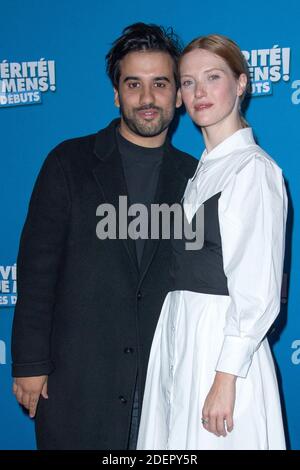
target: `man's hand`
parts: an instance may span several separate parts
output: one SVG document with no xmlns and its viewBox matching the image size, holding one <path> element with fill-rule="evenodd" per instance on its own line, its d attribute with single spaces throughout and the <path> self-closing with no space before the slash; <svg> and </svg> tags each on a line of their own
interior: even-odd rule
<svg viewBox="0 0 300 470">
<path fill-rule="evenodd" d="M 235 390 L 236 376 L 227 373 L 217 372 L 212 386 L 206 398 L 202 412 L 202 421 L 204 428 L 208 431 L 213 433 L 217 436 L 221 436 L 225 437 L 228 433 L 225 431 L 231 432 L 233 428 L 233 415 L 235 400 Z M 226 428 L 225 425 L 225 420 L 226 422 Z"/>
<path fill-rule="evenodd" d="M 29 415 L 32 419 L 35 415 L 38 402 L 40 395 L 42 395 L 44 399 L 48 399 L 47 388 L 48 375 L 43 375 L 43 376 L 29 377 L 15 378 L 13 385 L 13 392 L 15 395 L 18 402 L 23 406 L 29 410 Z"/>
</svg>

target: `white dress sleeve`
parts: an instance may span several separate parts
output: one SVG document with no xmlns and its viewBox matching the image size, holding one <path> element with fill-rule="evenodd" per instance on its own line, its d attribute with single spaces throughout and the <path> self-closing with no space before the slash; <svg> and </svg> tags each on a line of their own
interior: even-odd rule
<svg viewBox="0 0 300 470">
<path fill-rule="evenodd" d="M 287 210 L 287 198 L 281 170 L 269 157 L 258 154 L 252 156 L 234 176 L 222 192 L 219 202 L 219 216 L 222 245 L 224 271 L 227 277 L 228 288 L 231 301 L 227 312 L 224 333 L 224 340 L 216 367 L 217 371 L 227 372 L 240 377 L 246 377 L 254 354 L 279 312 L 282 278 L 285 238 L 285 229 Z"/>
</svg>

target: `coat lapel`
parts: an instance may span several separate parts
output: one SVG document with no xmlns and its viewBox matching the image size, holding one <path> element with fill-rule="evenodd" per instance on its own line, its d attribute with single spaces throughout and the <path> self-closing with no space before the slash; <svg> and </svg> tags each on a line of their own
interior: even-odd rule
<svg viewBox="0 0 300 470">
<path fill-rule="evenodd" d="M 187 183 L 187 179 L 181 171 L 177 167 L 175 159 L 174 150 L 172 152 L 172 147 L 167 141 L 164 156 L 154 202 L 156 204 L 167 204 L 170 206 L 175 203 L 179 203 L 183 195 Z M 155 255 L 160 243 L 160 239 L 157 240 L 149 238 L 145 244 L 140 269 L 140 285 L 143 280 Z M 149 221 L 149 228 L 150 226 L 150 219 Z"/>
<path fill-rule="evenodd" d="M 114 120 L 110 126 L 97 134 L 94 152 L 98 158 L 97 164 L 93 170 L 94 176 L 103 193 L 105 201 L 113 206 L 116 210 L 116 221 L 117 239 L 119 232 L 119 196 L 126 196 L 129 205 L 128 192 L 120 154 L 117 148 L 116 140 L 115 136 L 116 128 L 118 124 L 118 120 Z M 137 274 L 139 273 L 136 254 L 135 241 L 127 237 L 126 239 L 122 239 L 126 250 Z"/>
</svg>

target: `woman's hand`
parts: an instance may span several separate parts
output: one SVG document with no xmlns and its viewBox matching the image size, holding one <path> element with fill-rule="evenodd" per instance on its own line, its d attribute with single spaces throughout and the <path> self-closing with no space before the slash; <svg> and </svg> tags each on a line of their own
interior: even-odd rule
<svg viewBox="0 0 300 470">
<path fill-rule="evenodd" d="M 203 427 L 208 431 L 213 433 L 217 436 L 226 436 L 227 432 L 225 431 L 231 432 L 233 428 L 233 413 L 235 401 L 235 392 L 236 376 L 222 372 L 217 372 L 212 386 L 206 398 L 202 412 L 202 419 Z M 224 425 L 226 420 L 226 426 Z"/>
</svg>

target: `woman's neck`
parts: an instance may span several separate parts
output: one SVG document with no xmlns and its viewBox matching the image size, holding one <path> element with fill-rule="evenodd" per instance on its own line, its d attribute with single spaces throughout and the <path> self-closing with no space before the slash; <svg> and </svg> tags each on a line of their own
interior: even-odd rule
<svg viewBox="0 0 300 470">
<path fill-rule="evenodd" d="M 207 152 L 209 152 L 215 148 L 218 145 L 237 131 L 243 128 L 242 122 L 239 117 L 236 119 L 230 121 L 232 122 L 225 121 L 217 123 L 217 124 L 201 128 Z"/>
</svg>

